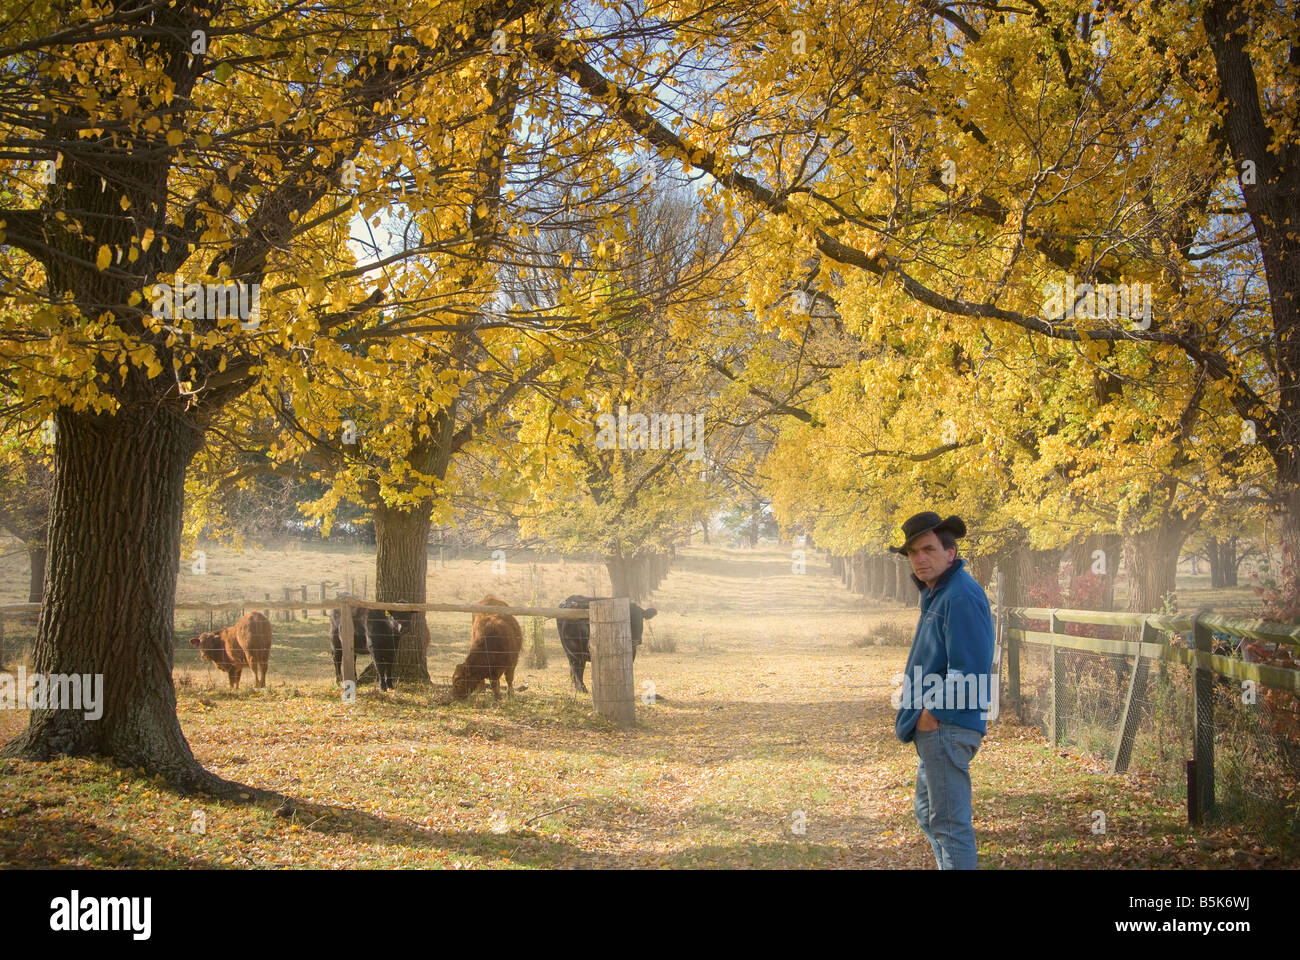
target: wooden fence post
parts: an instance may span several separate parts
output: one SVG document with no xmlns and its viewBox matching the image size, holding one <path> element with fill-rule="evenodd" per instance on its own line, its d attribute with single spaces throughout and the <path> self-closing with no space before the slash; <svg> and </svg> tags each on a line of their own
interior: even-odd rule
<svg viewBox="0 0 1300 960">
<path fill-rule="evenodd" d="M 621 726 L 632 726 L 635 722 L 635 694 L 630 623 L 630 609 L 628 597 L 606 600 L 592 600 L 589 609 L 589 622 L 593 704 L 598 714 Z"/>
<path fill-rule="evenodd" d="M 1213 812 L 1215 803 L 1214 715 L 1213 702 L 1213 671 L 1198 664 L 1194 670 L 1194 690 L 1193 697 L 1195 730 L 1194 751 L 1197 794 L 1197 810 L 1201 818 Z M 1195 650 L 1209 655 L 1212 651 L 1212 633 L 1209 627 L 1201 623 L 1199 611 L 1193 619 L 1193 634 Z"/>
<path fill-rule="evenodd" d="M 1055 746 L 1059 746 L 1064 732 L 1064 704 L 1063 700 L 1064 678 L 1063 651 L 1054 643 L 1049 646 L 1051 682 L 1049 725 L 1049 740 Z M 1050 613 L 1049 629 L 1052 634 L 1062 633 L 1056 610 Z"/>
<path fill-rule="evenodd" d="M 1119 727 L 1119 733 L 1110 769 L 1111 774 L 1126 772 L 1141 715 L 1141 705 L 1145 690 L 1149 666 L 1139 650 L 1135 658 L 1131 673 L 1129 687 Z M 1141 629 L 1140 642 L 1157 642 L 1156 631 L 1144 617 Z"/>
<path fill-rule="evenodd" d="M 321 581 L 320 584 L 320 600 L 323 604 L 327 599 L 327 585 L 325 581 Z M 322 615 L 328 617 L 329 613 L 326 609 L 322 608 Z"/>
<path fill-rule="evenodd" d="M 340 610 L 340 619 L 339 630 L 342 652 L 342 675 L 345 686 L 344 690 L 345 700 L 349 689 L 355 696 L 356 682 L 355 647 L 354 628 L 352 609 L 347 599 L 343 599 Z M 346 687 L 347 683 L 351 683 L 351 688 Z"/>
<path fill-rule="evenodd" d="M 283 601 L 287 603 L 292 601 L 292 587 L 282 587 Z M 286 608 L 281 613 L 281 619 L 285 621 L 292 621 L 293 617 L 293 613 L 292 609 Z"/>
</svg>

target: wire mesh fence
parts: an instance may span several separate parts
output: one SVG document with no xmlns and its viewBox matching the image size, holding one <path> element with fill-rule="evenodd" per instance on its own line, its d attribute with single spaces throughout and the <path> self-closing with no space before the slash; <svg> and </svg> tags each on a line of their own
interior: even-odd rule
<svg viewBox="0 0 1300 960">
<path fill-rule="evenodd" d="M 1292 693 L 1266 690 L 1225 676 L 1213 675 L 1209 700 L 1195 697 L 1195 671 L 1193 666 L 1144 658 L 1135 682 L 1133 656 L 1056 647 L 1040 643 L 1020 643 L 1020 718 L 1064 749 L 1094 758 L 1113 771 L 1127 712 L 1132 715 L 1132 741 L 1124 773 L 1143 779 L 1160 795 L 1187 801 L 1187 761 L 1194 758 L 1198 708 L 1213 727 L 1214 818 L 1282 832 L 1300 840 L 1300 741 L 1288 728 Z M 1052 657 L 1061 676 L 1053 701 Z M 1126 633 L 1118 628 L 1096 628 L 1117 640 Z"/>
</svg>

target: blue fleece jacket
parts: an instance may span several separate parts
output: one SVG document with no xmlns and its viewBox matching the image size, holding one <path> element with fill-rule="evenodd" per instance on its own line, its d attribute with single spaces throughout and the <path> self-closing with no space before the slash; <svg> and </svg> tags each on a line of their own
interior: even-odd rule
<svg viewBox="0 0 1300 960">
<path fill-rule="evenodd" d="M 921 592 L 920 616 L 897 701 L 896 734 L 903 743 L 911 742 L 923 707 L 944 724 L 953 724 L 986 733 L 986 720 L 996 678 L 990 677 L 994 650 L 994 628 L 989 601 L 984 591 L 965 568 L 964 560 L 958 558 L 939 578 L 932 589 L 913 576 Z"/>
</svg>

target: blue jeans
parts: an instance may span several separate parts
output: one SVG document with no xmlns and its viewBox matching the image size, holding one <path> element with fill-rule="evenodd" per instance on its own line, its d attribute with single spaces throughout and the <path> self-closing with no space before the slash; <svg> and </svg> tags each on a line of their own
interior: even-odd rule
<svg viewBox="0 0 1300 960">
<path fill-rule="evenodd" d="M 931 844 L 939 869 L 977 869 L 975 837 L 972 822 L 971 783 L 968 766 L 979 748 L 983 736 L 978 731 L 942 722 L 938 729 L 930 731 L 914 730 L 914 742 L 919 758 L 915 789 L 915 811 L 918 823 Z"/>
</svg>

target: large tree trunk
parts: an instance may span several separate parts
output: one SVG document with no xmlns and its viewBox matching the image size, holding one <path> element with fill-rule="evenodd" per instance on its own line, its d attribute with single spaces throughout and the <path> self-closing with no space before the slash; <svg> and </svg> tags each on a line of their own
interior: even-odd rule
<svg viewBox="0 0 1300 960">
<path fill-rule="evenodd" d="M 1142 534 L 1125 538 L 1124 547 L 1130 582 L 1128 612 L 1155 613 L 1163 609 L 1164 597 L 1176 590 L 1176 569 L 1179 555 L 1187 534 L 1181 524 L 1165 524 L 1160 527 Z"/>
<path fill-rule="evenodd" d="M 425 501 L 413 509 L 390 507 L 381 503 L 373 512 L 377 546 L 375 600 L 381 602 L 426 603 L 427 593 L 428 538 L 431 526 L 432 501 Z M 412 619 L 412 629 L 401 634 L 398 647 L 397 678 L 399 682 L 431 683 L 427 665 L 428 628 L 425 613 L 419 612 Z M 374 681 L 373 663 L 357 681 Z"/>
<path fill-rule="evenodd" d="M 1222 586 L 1226 588 L 1235 588 L 1239 586 L 1238 571 L 1239 560 L 1238 549 L 1238 538 L 1234 535 L 1224 540 L 1220 547 L 1220 556 L 1222 567 Z"/>
<path fill-rule="evenodd" d="M 102 716 L 91 721 L 82 710 L 33 709 L 27 730 L 4 748 L 5 755 L 44 760 L 57 755 L 99 755 L 160 775 L 186 789 L 220 789 L 226 782 L 204 770 L 194 758 L 178 721 L 172 676 L 174 649 L 173 608 L 179 560 L 185 471 L 202 440 L 202 433 L 169 406 L 162 404 L 141 408 L 126 407 L 115 416 L 56 412 L 55 475 L 49 534 L 48 586 L 33 654 L 33 673 L 102 675 Z"/>
<path fill-rule="evenodd" d="M 1075 543 L 1069 548 L 1070 568 L 1068 599 L 1071 606 L 1080 606 L 1081 587 L 1075 582 L 1079 577 L 1099 575 L 1104 577 L 1098 609 L 1106 611 L 1113 610 L 1115 577 L 1120 564 L 1122 549 L 1122 538 L 1117 534 L 1090 534 L 1083 540 Z M 1105 573 L 1093 574 L 1098 566 Z M 1099 550 L 1102 556 L 1095 556 Z"/>
<path fill-rule="evenodd" d="M 616 597 L 627 597 L 634 602 L 640 602 L 639 584 L 633 559 L 620 556 L 606 556 L 605 563 L 611 584 L 612 596 Z"/>
<path fill-rule="evenodd" d="M 1207 553 L 1209 560 L 1212 588 L 1230 588 L 1239 586 L 1238 573 L 1238 539 L 1234 534 L 1221 541 L 1215 537 L 1207 537 Z"/>
<path fill-rule="evenodd" d="M 1022 573 L 1022 566 L 1018 550 L 999 554 L 997 561 L 997 566 L 1004 605 L 1008 607 L 1029 606 L 1027 596 L 1023 588 Z"/>
<path fill-rule="evenodd" d="M 43 601 L 44 586 L 47 558 L 47 547 L 44 541 L 38 543 L 28 542 L 27 549 L 29 560 L 29 603 L 39 603 Z"/>
<path fill-rule="evenodd" d="M 1210 570 L 1210 584 L 1212 589 L 1218 589 L 1225 586 L 1225 574 L 1222 549 L 1220 542 L 1216 537 L 1211 536 L 1206 539 L 1206 547 Z"/>
</svg>

